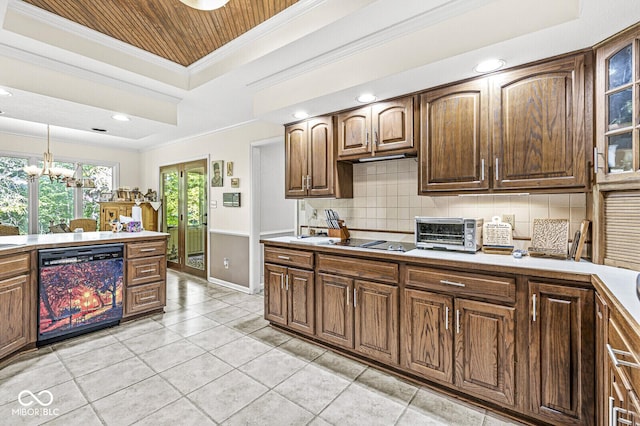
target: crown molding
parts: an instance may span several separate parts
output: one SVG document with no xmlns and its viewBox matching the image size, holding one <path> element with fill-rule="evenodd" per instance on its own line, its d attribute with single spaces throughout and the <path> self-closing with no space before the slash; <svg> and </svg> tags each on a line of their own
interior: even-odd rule
<svg viewBox="0 0 640 426">
<path fill-rule="evenodd" d="M 397 22 L 387 27 L 331 50 L 267 76 L 248 83 L 247 86 L 256 90 L 260 90 L 306 73 L 322 66 L 336 61 L 367 49 L 382 45 L 390 41 L 438 23 L 457 15 L 484 6 L 494 0 L 452 0 L 450 1 L 407 19 Z"/>
<path fill-rule="evenodd" d="M 245 47 L 245 46 L 286 25 L 292 21 L 318 7 L 328 0 L 299 0 L 298 2 L 236 38 L 208 55 L 188 66 L 189 74 L 196 74 L 212 66 L 221 61 Z"/>
<path fill-rule="evenodd" d="M 7 57 L 45 68 L 54 71 L 79 78 L 108 86 L 115 87 L 159 100 L 176 104 L 182 101 L 182 98 L 171 95 L 115 78 L 83 68 L 65 63 L 52 58 L 46 57 L 30 52 L 2 43 L 0 43 L 0 57 Z"/>
</svg>

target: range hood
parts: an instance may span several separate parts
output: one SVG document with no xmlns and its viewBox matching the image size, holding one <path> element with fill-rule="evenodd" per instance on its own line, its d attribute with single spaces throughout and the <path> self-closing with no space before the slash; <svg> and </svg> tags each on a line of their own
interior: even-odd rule
<svg viewBox="0 0 640 426">
<path fill-rule="evenodd" d="M 406 154 L 395 154 L 397 155 L 379 156 L 375 156 L 363 158 L 358 159 L 357 161 L 361 163 L 366 162 L 382 161 L 400 159 L 414 157 Z"/>
</svg>

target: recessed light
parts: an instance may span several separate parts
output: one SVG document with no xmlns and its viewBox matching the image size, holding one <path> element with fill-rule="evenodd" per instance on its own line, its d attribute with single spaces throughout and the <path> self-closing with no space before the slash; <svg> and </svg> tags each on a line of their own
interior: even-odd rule
<svg viewBox="0 0 640 426">
<path fill-rule="evenodd" d="M 106 129 L 98 128 L 91 128 L 91 130 L 98 132 L 107 132 L 107 130 Z"/>
<path fill-rule="evenodd" d="M 367 103 L 375 101 L 377 98 L 376 96 L 370 93 L 364 93 L 366 94 L 362 94 L 357 97 L 356 100 L 361 103 Z"/>
<path fill-rule="evenodd" d="M 130 121 L 130 119 L 127 115 L 123 114 L 115 114 L 111 117 L 115 120 L 125 122 Z"/>
<path fill-rule="evenodd" d="M 491 59 L 480 62 L 473 70 L 478 73 L 485 73 L 497 70 L 505 66 L 506 62 L 501 59 Z"/>
<path fill-rule="evenodd" d="M 12 96 L 12 93 L 2 88 L 0 88 L 0 96 Z"/>
<path fill-rule="evenodd" d="M 307 112 L 303 111 L 298 111 L 293 114 L 293 116 L 297 119 L 305 119 L 309 117 L 309 115 Z"/>
</svg>

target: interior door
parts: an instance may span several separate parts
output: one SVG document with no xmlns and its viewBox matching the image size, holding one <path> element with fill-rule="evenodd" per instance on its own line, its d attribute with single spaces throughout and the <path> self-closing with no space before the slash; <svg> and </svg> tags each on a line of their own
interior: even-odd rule
<svg viewBox="0 0 640 426">
<path fill-rule="evenodd" d="M 163 219 L 162 231 L 170 234 L 167 249 L 168 267 L 206 278 L 207 252 L 206 236 L 207 232 L 207 160 L 203 159 L 186 163 L 182 163 L 160 168 L 161 191 L 163 203 Z"/>
</svg>

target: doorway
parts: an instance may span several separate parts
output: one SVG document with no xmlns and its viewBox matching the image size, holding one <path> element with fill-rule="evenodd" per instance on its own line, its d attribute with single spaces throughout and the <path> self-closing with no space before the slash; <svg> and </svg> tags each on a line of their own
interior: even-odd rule
<svg viewBox="0 0 640 426">
<path fill-rule="evenodd" d="M 167 249 L 167 260 L 169 268 L 206 278 L 207 274 L 206 268 L 208 259 L 206 242 L 208 209 L 207 194 L 207 159 L 187 162 L 160 167 L 160 192 L 162 199 L 162 231 L 169 234 Z"/>
</svg>

